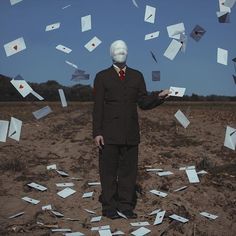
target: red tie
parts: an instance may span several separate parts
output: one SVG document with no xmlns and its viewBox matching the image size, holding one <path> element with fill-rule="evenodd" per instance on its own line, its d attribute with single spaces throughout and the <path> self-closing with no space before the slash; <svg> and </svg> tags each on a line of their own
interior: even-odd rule
<svg viewBox="0 0 236 236">
<path fill-rule="evenodd" d="M 119 76 L 120 80 L 124 80 L 125 78 L 125 72 L 121 69 L 119 72 Z"/>
</svg>

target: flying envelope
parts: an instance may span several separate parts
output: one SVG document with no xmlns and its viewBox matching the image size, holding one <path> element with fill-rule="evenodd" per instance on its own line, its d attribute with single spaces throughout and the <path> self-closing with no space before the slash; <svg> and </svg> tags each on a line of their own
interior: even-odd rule
<svg viewBox="0 0 236 236">
<path fill-rule="evenodd" d="M 13 117 L 11 117 L 10 126 L 9 130 L 8 137 L 17 141 L 21 140 L 20 139 L 21 131 L 22 124 L 22 121 L 17 119 Z"/>
<path fill-rule="evenodd" d="M 196 25 L 192 31 L 190 35 L 190 37 L 191 37 L 196 41 L 198 42 L 203 36 L 206 32 L 205 29 L 198 25 Z"/>
</svg>

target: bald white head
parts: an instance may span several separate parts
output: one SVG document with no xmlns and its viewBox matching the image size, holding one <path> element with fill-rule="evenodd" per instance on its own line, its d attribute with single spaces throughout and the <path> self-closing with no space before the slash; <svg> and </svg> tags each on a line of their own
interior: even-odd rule
<svg viewBox="0 0 236 236">
<path fill-rule="evenodd" d="M 110 47 L 110 54 L 114 63 L 125 63 L 127 58 L 128 50 L 126 43 L 122 40 L 117 40 L 113 42 Z"/>
</svg>

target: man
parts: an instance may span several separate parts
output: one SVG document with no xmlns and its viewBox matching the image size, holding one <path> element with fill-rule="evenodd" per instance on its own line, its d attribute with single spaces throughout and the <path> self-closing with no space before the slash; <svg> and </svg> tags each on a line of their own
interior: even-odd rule
<svg viewBox="0 0 236 236">
<path fill-rule="evenodd" d="M 119 218 L 117 211 L 121 212 L 128 218 L 137 218 L 137 214 L 133 212 L 135 205 L 134 201 L 138 159 L 138 145 L 140 141 L 139 125 L 138 121 L 137 104 L 142 110 L 152 109 L 164 102 L 171 92 L 168 89 L 161 92 L 153 92 L 148 96 L 145 83 L 142 73 L 136 70 L 129 68 L 126 64 L 128 50 L 125 42 L 121 40 L 117 40 L 111 44 L 110 53 L 114 64 L 109 68 L 97 73 L 94 82 L 94 96 L 93 119 L 93 137 L 98 148 L 99 152 L 99 171 L 102 191 L 100 196 L 100 200 L 102 204 L 102 210 L 103 216 L 113 219 Z"/>
</svg>

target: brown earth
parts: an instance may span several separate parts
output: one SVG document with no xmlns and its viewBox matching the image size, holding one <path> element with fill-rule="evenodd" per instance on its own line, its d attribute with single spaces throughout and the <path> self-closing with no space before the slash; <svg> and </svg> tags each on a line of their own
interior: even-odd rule
<svg viewBox="0 0 236 236">
<path fill-rule="evenodd" d="M 21 140 L 17 142 L 8 138 L 6 143 L 0 143 L 0 235 L 31 235 L 35 236 L 62 235 L 62 233 L 51 233 L 50 226 L 56 224 L 60 228 L 71 228 L 74 232 L 79 231 L 87 235 L 98 235 L 98 232 L 90 232 L 91 226 L 110 225 L 112 232 L 120 230 L 129 236 L 137 227 L 131 227 L 130 222 L 148 221 L 151 226 L 145 226 L 152 231 L 149 235 L 190 236 L 236 236 L 236 152 L 223 146 L 226 126 L 236 127 L 236 103 L 198 103 L 168 102 L 152 110 L 144 111 L 139 109 L 139 119 L 141 131 L 141 142 L 139 146 L 139 168 L 137 184 L 138 201 L 135 211 L 138 215 L 138 220 L 117 219 L 113 221 L 104 217 L 97 223 L 90 223 L 92 215 L 83 210 L 86 208 L 94 211 L 101 216 L 101 206 L 98 200 L 100 192 L 100 186 L 92 187 L 88 186 L 88 182 L 99 181 L 98 168 L 98 151 L 92 138 L 92 103 L 69 103 L 68 108 L 62 108 L 59 103 L 25 103 L 0 103 L 0 120 L 10 120 L 11 115 L 23 121 Z M 179 171 L 178 167 L 195 165 L 198 170 L 206 170 L 208 174 L 200 176 L 200 184 L 190 184 L 184 171 Z M 59 190 L 54 183 L 74 182 L 77 193 L 63 200 L 56 194 Z M 32 112 L 46 105 L 51 105 L 53 113 L 38 121 L 32 116 Z M 176 122 L 174 115 L 178 109 L 187 114 L 191 124 L 185 129 Z M 147 215 L 152 211 L 160 208 L 167 211 L 163 223 L 157 226 L 152 226 L 156 216 Z M 148 168 L 161 168 L 172 171 L 174 175 L 163 177 L 144 171 Z M 41 210 L 42 205 L 52 204 L 54 209 L 64 214 L 64 218 L 57 218 L 49 212 Z M 68 173 L 69 177 L 62 177 L 55 172 L 46 170 L 46 166 L 55 163 L 62 170 Z M 173 213 L 188 218 L 189 222 L 184 224 L 174 221 L 167 217 Z M 47 191 L 43 192 L 32 189 L 26 185 L 31 182 L 36 182 L 47 187 Z M 220 216 L 215 220 L 210 220 L 198 215 L 202 210 Z M 161 190 L 168 193 L 168 197 L 162 198 L 149 193 L 151 189 Z M 20 198 L 27 196 L 40 200 L 40 204 L 34 205 L 25 202 Z M 86 199 L 82 198 L 82 193 L 94 191 L 93 197 Z M 22 216 L 9 220 L 8 217 L 22 211 L 26 212 Z M 178 192 L 173 192 L 173 190 L 188 184 L 188 189 Z M 71 180 L 70 177 L 81 177 L 79 180 Z M 65 218 L 79 219 L 76 221 L 70 221 Z M 45 224 L 44 226 L 37 224 L 37 221 Z"/>
</svg>

